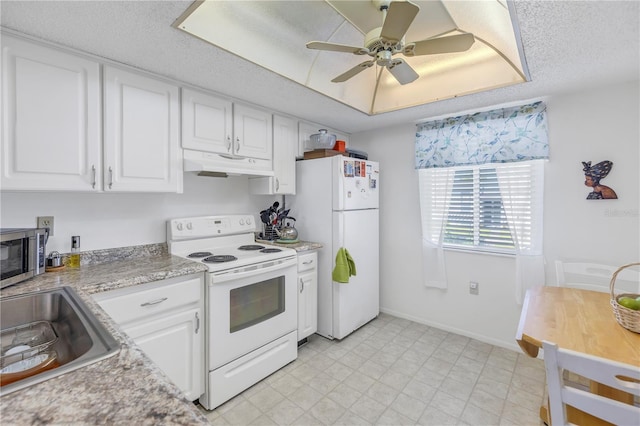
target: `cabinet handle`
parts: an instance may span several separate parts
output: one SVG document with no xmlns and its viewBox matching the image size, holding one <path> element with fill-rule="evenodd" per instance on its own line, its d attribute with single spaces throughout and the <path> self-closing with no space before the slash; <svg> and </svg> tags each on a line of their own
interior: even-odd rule
<svg viewBox="0 0 640 426">
<path fill-rule="evenodd" d="M 96 169 L 95 165 L 92 165 L 92 188 L 95 189 L 96 181 Z"/>
<path fill-rule="evenodd" d="M 302 293 L 304 289 L 304 283 L 303 279 L 300 279 L 301 286 L 300 293 Z"/>
<path fill-rule="evenodd" d="M 308 261 L 301 262 L 304 264 L 302 265 L 308 265 L 313 263 L 313 260 L 310 260 Z"/>
<path fill-rule="evenodd" d="M 231 138 L 228 134 L 227 137 L 227 151 L 230 152 L 231 150 L 232 145 Z"/>
<path fill-rule="evenodd" d="M 163 298 L 148 302 L 146 302 L 140 305 L 142 307 L 154 305 L 161 303 L 167 300 L 169 298 L 165 297 Z"/>
<path fill-rule="evenodd" d="M 109 189 L 112 189 L 113 179 L 113 171 L 111 165 L 108 170 L 109 172 L 109 183 L 108 185 Z"/>
<path fill-rule="evenodd" d="M 236 153 L 239 152 L 240 146 L 240 141 L 239 137 L 236 137 Z"/>
<path fill-rule="evenodd" d="M 195 314 L 196 321 L 196 325 L 195 334 L 199 334 L 198 333 L 200 326 L 200 321 L 197 311 Z"/>
<path fill-rule="evenodd" d="M 279 185 L 280 187 L 279 183 L 279 180 L 280 179 L 276 178 L 276 191 L 279 191 Z"/>
</svg>

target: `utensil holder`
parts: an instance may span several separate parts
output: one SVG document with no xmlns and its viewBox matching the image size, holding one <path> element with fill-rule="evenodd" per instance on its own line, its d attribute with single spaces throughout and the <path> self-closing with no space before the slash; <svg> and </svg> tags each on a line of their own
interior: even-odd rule
<svg viewBox="0 0 640 426">
<path fill-rule="evenodd" d="M 270 225 L 264 224 L 263 236 L 265 240 L 275 240 L 279 237 L 277 233 L 274 225 Z"/>
</svg>

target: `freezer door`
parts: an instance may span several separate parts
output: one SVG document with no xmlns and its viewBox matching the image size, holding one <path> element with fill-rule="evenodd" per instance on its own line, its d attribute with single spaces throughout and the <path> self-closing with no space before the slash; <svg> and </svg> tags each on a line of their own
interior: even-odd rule
<svg viewBox="0 0 640 426">
<path fill-rule="evenodd" d="M 333 247 L 332 255 L 334 260 L 332 267 L 335 267 L 335 258 L 340 247 L 346 248 L 353 259 L 356 267 L 356 276 L 351 276 L 348 283 L 332 282 L 333 290 L 333 338 L 341 339 L 377 316 L 379 312 L 379 222 L 377 208 L 367 210 L 334 212 Z"/>
<path fill-rule="evenodd" d="M 361 160 L 338 155 L 334 157 L 332 162 L 335 172 L 333 176 L 334 190 L 333 210 L 347 210 L 370 209 L 378 208 L 379 200 L 379 165 L 377 162 Z"/>
</svg>

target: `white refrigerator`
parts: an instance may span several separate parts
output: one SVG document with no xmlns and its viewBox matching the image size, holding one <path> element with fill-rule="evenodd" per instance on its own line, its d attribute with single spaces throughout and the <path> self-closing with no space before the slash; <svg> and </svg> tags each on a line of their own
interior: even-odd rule
<svg viewBox="0 0 640 426">
<path fill-rule="evenodd" d="M 291 208 L 291 215 L 297 218 L 296 225 L 301 240 L 319 242 L 324 246 L 318 252 L 318 334 L 331 339 L 341 339 L 379 315 L 379 163 L 337 155 L 330 157 L 300 161 L 296 163 L 296 174 L 297 194 L 291 197 L 287 207 Z M 351 276 L 348 283 L 339 283 L 331 280 L 337 253 L 342 246 L 348 251 L 355 262 L 356 276 Z"/>
</svg>

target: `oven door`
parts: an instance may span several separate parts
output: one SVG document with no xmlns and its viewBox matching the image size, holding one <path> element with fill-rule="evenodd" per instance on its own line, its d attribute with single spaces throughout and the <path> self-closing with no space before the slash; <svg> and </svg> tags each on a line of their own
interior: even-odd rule
<svg viewBox="0 0 640 426">
<path fill-rule="evenodd" d="M 209 277 L 208 293 L 208 334 L 209 370 L 213 370 L 285 335 L 297 329 L 297 295 L 296 286 L 297 266 L 296 256 L 277 260 L 258 265 L 253 265 L 228 273 L 211 273 Z"/>
</svg>

